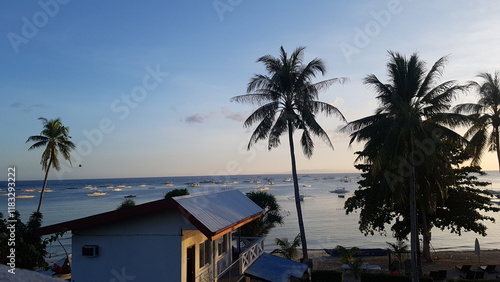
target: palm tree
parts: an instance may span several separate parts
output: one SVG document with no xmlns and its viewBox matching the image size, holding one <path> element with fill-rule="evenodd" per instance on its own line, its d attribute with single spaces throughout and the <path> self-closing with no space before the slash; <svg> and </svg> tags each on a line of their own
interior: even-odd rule
<svg viewBox="0 0 500 282">
<path fill-rule="evenodd" d="M 289 56 L 281 46 L 279 58 L 268 55 L 260 57 L 256 62 L 261 62 L 265 65 L 268 75 L 255 74 L 247 85 L 247 94 L 234 97 L 230 101 L 253 103 L 259 106 L 244 122 L 244 127 L 250 127 L 257 122 L 257 126 L 248 143 L 248 150 L 254 144 L 260 140 L 268 139 L 268 149 L 280 146 L 280 137 L 287 132 L 290 150 L 295 200 L 304 262 L 308 261 L 306 236 L 303 221 L 300 199 L 300 194 L 297 174 L 293 134 L 296 129 L 303 130 L 300 142 L 303 152 L 308 159 L 312 156 L 314 147 L 312 135 L 318 136 L 333 148 L 330 140 L 327 134 L 316 120 L 316 113 L 324 113 L 328 116 L 334 115 L 345 121 L 344 116 L 337 108 L 327 103 L 317 100 L 319 91 L 324 89 L 336 82 L 342 83 L 347 80 L 343 78 L 334 78 L 315 83 L 311 82 L 318 72 L 324 75 L 325 69 L 323 61 L 319 59 L 314 59 L 307 64 L 303 64 L 303 55 L 305 47 L 299 47 Z"/>
<path fill-rule="evenodd" d="M 277 253 L 281 255 L 285 258 L 290 260 L 294 260 L 297 254 L 297 249 L 300 245 L 300 234 L 298 234 L 291 243 L 288 240 L 288 238 L 276 238 L 275 240 L 275 244 L 279 246 L 281 248 L 273 250 L 272 253 Z"/>
<path fill-rule="evenodd" d="M 439 165 L 434 171 L 438 169 L 443 177 L 447 174 L 450 179 L 453 171 L 450 165 L 445 161 L 439 160 L 446 157 L 447 143 L 462 144 L 466 141 L 459 135 L 445 126 L 460 126 L 466 121 L 463 115 L 443 112 L 450 108 L 450 103 L 459 91 L 463 91 L 467 87 L 458 85 L 453 81 L 449 81 L 436 85 L 438 79 L 442 73 L 447 57 L 440 58 L 426 74 L 425 63 L 419 59 L 418 54 L 412 54 L 409 59 L 398 53 L 389 51 L 390 60 L 387 65 L 390 83 L 384 84 L 374 74 L 366 76 L 364 83 L 373 87 L 378 95 L 380 105 L 375 114 L 349 123 L 345 129 L 351 131 L 351 144 L 355 141 L 366 141 L 363 152 L 356 161 L 365 161 L 371 165 L 371 175 L 382 175 L 376 179 L 380 180 L 380 185 L 388 193 L 392 193 L 396 200 L 409 205 L 411 239 L 412 281 L 418 281 L 417 261 L 418 237 L 416 194 L 418 188 L 419 195 L 428 195 L 426 189 L 442 189 L 436 196 L 445 197 L 445 185 L 439 185 L 435 188 L 431 185 L 417 187 L 416 174 L 416 166 L 423 172 L 430 160 Z M 434 179 L 436 174 L 427 173 L 419 173 L 419 183 L 427 183 L 440 184 Z"/>
<path fill-rule="evenodd" d="M 39 120 L 41 120 L 43 124 L 43 129 L 40 134 L 41 135 L 30 136 L 26 142 L 36 142 L 27 149 L 31 150 L 39 148 L 45 147 L 44 151 L 43 151 L 40 163 L 45 173 L 44 181 L 40 196 L 37 212 L 40 212 L 47 181 L 48 174 L 51 167 L 57 170 L 60 170 L 59 158 L 59 153 L 67 160 L 71 163 L 70 158 L 70 151 L 75 148 L 75 144 L 68 139 L 72 138 L 68 134 L 70 128 L 62 125 L 60 118 L 49 120 L 40 116 Z"/>
<path fill-rule="evenodd" d="M 456 113 L 469 113 L 472 120 L 472 124 L 465 134 L 465 137 L 470 139 L 473 156 L 473 165 L 479 165 L 484 149 L 488 147 L 488 151 L 496 151 L 500 171 L 500 82 L 500 71 L 493 74 L 487 73 L 480 73 L 477 77 L 484 79 L 483 85 L 475 82 L 471 84 L 477 87 L 478 93 L 480 98 L 477 103 L 466 103 L 455 106 Z"/>
</svg>

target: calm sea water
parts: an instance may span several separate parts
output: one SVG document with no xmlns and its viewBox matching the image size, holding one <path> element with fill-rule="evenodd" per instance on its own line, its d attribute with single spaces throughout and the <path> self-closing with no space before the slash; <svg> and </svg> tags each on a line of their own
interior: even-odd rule
<svg viewBox="0 0 500 282">
<path fill-rule="evenodd" d="M 274 194 L 282 208 L 285 221 L 283 225 L 273 229 L 266 239 L 266 248 L 269 252 L 275 248 L 274 242 L 275 238 L 294 238 L 298 233 L 297 219 L 293 197 L 293 183 L 284 181 L 291 175 L 241 175 L 239 176 L 221 176 L 132 178 L 106 179 L 66 180 L 62 181 L 54 180 L 48 182 L 47 189 L 54 191 L 45 194 L 42 209 L 44 217 L 44 226 L 113 210 L 123 201 L 125 195 L 136 195 L 135 202 L 139 204 L 163 198 L 164 193 L 176 188 L 188 188 L 191 193 L 237 189 L 244 193 L 268 187 L 267 192 Z M 346 214 L 343 208 L 345 200 L 358 188 L 359 174 L 342 174 L 322 174 L 300 175 L 301 194 L 305 195 L 302 206 L 309 249 L 333 248 L 338 245 L 349 247 L 354 246 L 362 248 L 385 248 L 387 242 L 395 242 L 390 233 L 386 236 L 376 235 L 364 236 L 358 229 L 358 213 Z M 436 250 L 473 250 L 475 238 L 479 239 L 482 249 L 500 249 L 500 226 L 496 223 L 484 222 L 488 228 L 486 238 L 471 232 L 464 232 L 461 236 L 434 228 L 432 232 L 432 247 Z M 31 213 L 37 209 L 39 192 L 24 192 L 41 188 L 43 181 L 16 181 L 17 195 L 35 195 L 34 198 L 16 199 L 16 209 L 21 213 L 22 221 L 26 221 Z M 486 176 L 480 178 L 493 184 L 485 189 L 500 190 L 500 176 L 498 172 L 489 172 Z M 50 249 L 53 260 L 64 255 L 64 249 L 56 242 Z M 71 251 L 71 235 L 67 234 L 60 241 L 67 251 Z M 5 216 L 7 209 L 7 196 L 0 196 L 0 210 Z M 346 198 L 340 198 L 330 191 L 342 187 L 347 190 Z M 96 192 L 106 192 L 105 196 L 91 198 L 87 195 Z M 500 213 L 487 213 L 498 221 L 500 220 Z M 200 183 L 200 187 L 190 187 L 189 183 Z M 6 182 L 2 182 L 1 186 L 5 193 Z M 165 186 L 171 182 L 175 186 Z M 112 191 L 120 187 L 122 191 Z M 89 187 L 97 188 L 95 190 L 87 189 Z M 268 185 L 271 180 L 275 185 Z"/>
</svg>

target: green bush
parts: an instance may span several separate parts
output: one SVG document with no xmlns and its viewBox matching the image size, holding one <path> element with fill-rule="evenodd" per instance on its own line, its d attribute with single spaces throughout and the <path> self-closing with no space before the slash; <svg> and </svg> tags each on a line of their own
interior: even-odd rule
<svg viewBox="0 0 500 282">
<path fill-rule="evenodd" d="M 183 188 L 185 189 L 175 189 L 170 191 L 166 193 L 164 198 L 167 199 L 169 199 L 173 197 L 185 195 L 190 195 L 190 194 L 187 188 Z"/>
<path fill-rule="evenodd" d="M 361 282 L 411 282 L 411 278 L 407 276 L 401 275 L 393 275 L 381 273 L 368 273 L 366 272 L 361 274 Z M 433 280 L 432 278 L 428 277 L 421 277 L 420 276 L 419 281 L 424 282 L 432 282 Z"/>
<path fill-rule="evenodd" d="M 342 282 L 343 280 L 343 274 L 342 272 L 327 270 L 320 270 L 316 271 L 313 271 L 312 276 L 312 281 L 315 282 Z"/>
</svg>

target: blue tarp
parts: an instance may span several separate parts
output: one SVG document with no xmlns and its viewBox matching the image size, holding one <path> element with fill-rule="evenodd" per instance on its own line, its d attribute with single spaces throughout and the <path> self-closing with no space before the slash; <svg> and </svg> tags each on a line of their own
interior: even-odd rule
<svg viewBox="0 0 500 282">
<path fill-rule="evenodd" d="M 245 274 L 262 280 L 276 282 L 284 282 L 288 281 L 291 276 L 301 278 L 307 269 L 307 265 L 265 253 L 264 252 L 245 272 Z"/>
</svg>

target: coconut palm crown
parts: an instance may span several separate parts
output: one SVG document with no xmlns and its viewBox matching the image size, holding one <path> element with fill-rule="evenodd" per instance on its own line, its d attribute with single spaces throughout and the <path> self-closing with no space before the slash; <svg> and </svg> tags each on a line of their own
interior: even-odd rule
<svg viewBox="0 0 500 282">
<path fill-rule="evenodd" d="M 479 99 L 477 103 L 466 103 L 455 106 L 455 111 L 459 113 L 466 113 L 470 114 L 471 121 L 471 125 L 464 136 L 470 138 L 471 150 L 473 156 L 472 165 L 478 165 L 486 148 L 491 152 L 496 152 L 500 171 L 500 82 L 500 71 L 493 74 L 487 73 L 481 73 L 476 76 L 484 80 L 482 84 L 474 82 L 470 83 L 477 89 Z"/>
<path fill-rule="evenodd" d="M 299 224 L 304 262 L 308 260 L 306 239 L 302 215 L 294 149 L 293 132 L 298 129 L 302 131 L 300 142 L 303 152 L 308 159 L 312 156 L 314 148 L 313 135 L 320 138 L 333 148 L 332 144 L 326 132 L 316 121 L 316 114 L 323 113 L 327 116 L 335 116 L 346 122 L 341 112 L 335 107 L 327 103 L 318 101 L 318 93 L 334 83 L 344 83 L 346 78 L 335 78 L 313 83 L 317 73 L 325 74 L 325 65 L 321 59 L 314 59 L 307 63 L 303 63 L 304 47 L 297 48 L 289 56 L 281 46 L 279 58 L 269 55 L 261 56 L 257 61 L 263 63 L 268 73 L 267 75 L 257 74 L 252 77 L 247 87 L 247 94 L 234 97 L 230 101 L 255 104 L 259 107 L 245 120 L 244 127 L 250 127 L 255 124 L 257 125 L 248 143 L 248 149 L 258 141 L 268 139 L 268 150 L 280 146 L 280 136 L 288 132 L 288 137 L 291 158 L 295 200 Z"/>
<path fill-rule="evenodd" d="M 41 135 L 30 136 L 26 142 L 36 142 L 30 146 L 28 150 L 38 149 L 44 147 L 40 163 L 45 173 L 44 181 L 37 210 L 39 213 L 41 208 L 43 197 L 47 183 L 47 179 L 50 168 L 58 170 L 60 169 L 59 155 L 60 155 L 71 163 L 70 158 L 70 151 L 76 147 L 73 142 L 68 139 L 72 138 L 69 135 L 69 127 L 64 126 L 59 118 L 50 120 L 40 116 L 39 120 L 41 120 L 43 124 L 43 129 L 40 134 Z"/>
</svg>

